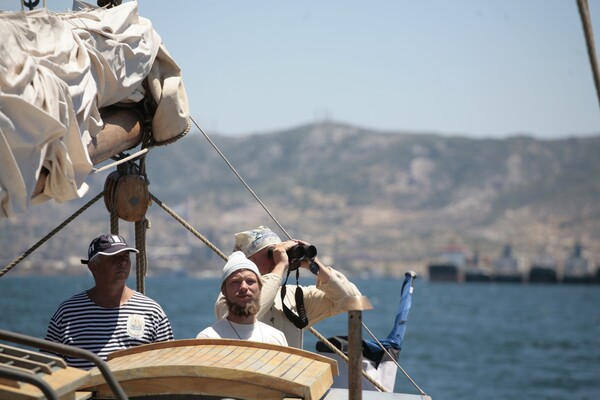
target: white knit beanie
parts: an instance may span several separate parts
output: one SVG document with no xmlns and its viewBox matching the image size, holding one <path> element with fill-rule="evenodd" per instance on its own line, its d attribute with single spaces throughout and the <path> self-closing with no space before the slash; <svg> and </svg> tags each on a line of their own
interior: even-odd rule
<svg viewBox="0 0 600 400">
<path fill-rule="evenodd" d="M 256 264 L 247 258 L 242 251 L 234 251 L 228 258 L 228 260 L 223 268 L 221 284 L 222 285 L 230 275 L 237 271 L 245 269 L 249 270 L 255 273 L 260 280 L 261 275 Z"/>
</svg>

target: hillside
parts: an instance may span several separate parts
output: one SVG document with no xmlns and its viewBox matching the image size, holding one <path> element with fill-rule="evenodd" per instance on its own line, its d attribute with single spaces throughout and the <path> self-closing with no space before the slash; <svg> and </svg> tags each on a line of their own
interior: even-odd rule
<svg viewBox="0 0 600 400">
<path fill-rule="evenodd" d="M 380 132 L 335 123 L 319 123 L 278 132 L 237 137 L 216 136 L 212 138 L 247 183 L 291 236 L 311 241 L 339 267 L 348 272 L 401 274 L 408 268 L 423 269 L 427 259 L 436 249 L 451 242 L 475 249 L 484 257 L 496 257 L 508 241 L 525 261 L 545 245 L 562 260 L 575 240 L 582 240 L 588 255 L 600 256 L 600 136 L 547 141 L 522 136 L 499 140 L 485 140 L 396 132 Z M 200 232 L 226 253 L 231 252 L 233 233 L 264 224 L 284 235 L 201 134 L 189 134 L 174 144 L 154 149 L 146 159 L 151 192 L 184 217 Z M 158 266 L 182 264 L 193 270 L 218 268 L 222 263 L 207 248 L 154 204 L 147 215 L 153 227 L 147 232 L 149 255 L 157 248 L 167 255 L 154 255 Z M 2 248 L 23 251 L 102 189 L 104 175 L 91 180 L 92 188 L 84 200 L 63 205 L 49 204 L 34 206 L 28 220 L 0 221 Z M 57 247 L 52 242 L 45 245 L 46 257 L 81 257 L 94 233 L 108 230 L 108 217 L 101 201 L 82 217 L 87 221 L 58 234 L 70 238 Z M 3 266 L 20 254 L 2 252 Z M 170 246 L 188 258 L 169 253 Z"/>
</svg>

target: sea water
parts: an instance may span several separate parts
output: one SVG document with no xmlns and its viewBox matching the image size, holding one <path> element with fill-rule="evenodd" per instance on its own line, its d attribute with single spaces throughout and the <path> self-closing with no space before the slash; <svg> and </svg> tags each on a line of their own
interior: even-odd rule
<svg viewBox="0 0 600 400">
<path fill-rule="evenodd" d="M 435 400 L 466 399 L 600 399 L 600 286 L 503 284 L 480 283 L 464 284 L 432 283 L 417 279 L 399 363 L 416 384 Z M 0 279 L 1 328 L 39 337 L 44 336 L 48 321 L 60 301 L 91 286 L 91 276 L 12 277 L 8 274 Z M 170 318 L 177 339 L 192 338 L 202 329 L 214 321 L 213 307 L 219 284 L 217 279 L 192 279 L 180 276 L 149 277 L 146 281 L 146 294 L 160 302 Z M 363 312 L 363 323 L 379 338 L 386 337 L 393 325 L 402 281 L 390 279 L 354 280 L 375 309 Z M 345 314 L 318 323 L 314 328 L 325 337 L 346 334 L 347 318 Z M 395 391 L 405 393 L 419 393 L 400 370 L 397 375 Z M 313 351 L 317 339 L 309 331 L 305 335 L 305 349 Z M 364 330 L 363 337 L 369 339 L 368 333 Z"/>
</svg>

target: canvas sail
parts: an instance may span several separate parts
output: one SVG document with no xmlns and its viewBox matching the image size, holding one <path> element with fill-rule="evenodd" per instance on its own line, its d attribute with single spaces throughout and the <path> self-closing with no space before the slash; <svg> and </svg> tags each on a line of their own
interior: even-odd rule
<svg viewBox="0 0 600 400">
<path fill-rule="evenodd" d="M 172 58 L 149 20 L 139 16 L 137 2 L 131 1 L 110 9 L 97 8 L 82 2 L 74 2 L 73 12 L 57 13 L 44 9 L 26 12 L 0 12 L 0 138 L 0 217 L 9 217 L 25 211 L 30 205 L 51 199 L 62 202 L 82 197 L 87 191 L 85 180 L 92 170 L 93 162 L 90 156 L 90 145 L 103 129 L 102 110 L 116 104 L 136 104 L 149 95 L 155 102 L 151 124 L 154 140 L 159 143 L 186 133 L 189 129 L 189 109 L 180 69 Z M 47 170 L 44 190 L 37 194 L 34 190 L 42 169 Z"/>
</svg>

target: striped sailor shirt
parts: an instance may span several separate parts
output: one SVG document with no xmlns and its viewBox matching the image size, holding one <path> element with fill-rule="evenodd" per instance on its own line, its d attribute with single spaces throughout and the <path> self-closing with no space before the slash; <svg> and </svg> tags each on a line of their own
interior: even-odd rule
<svg viewBox="0 0 600 400">
<path fill-rule="evenodd" d="M 98 355 L 101 359 L 106 360 L 109 353 L 139 345 L 170 340 L 174 339 L 172 328 L 165 312 L 157 302 L 134 290 L 133 296 L 125 304 L 115 308 L 102 308 L 89 299 L 86 290 L 61 303 L 49 322 L 46 339 L 55 342 L 73 346 L 90 351 Z M 64 359 L 69 366 L 85 369 L 89 369 L 95 366 L 92 362 L 79 358 L 63 355 L 57 355 Z"/>
</svg>

